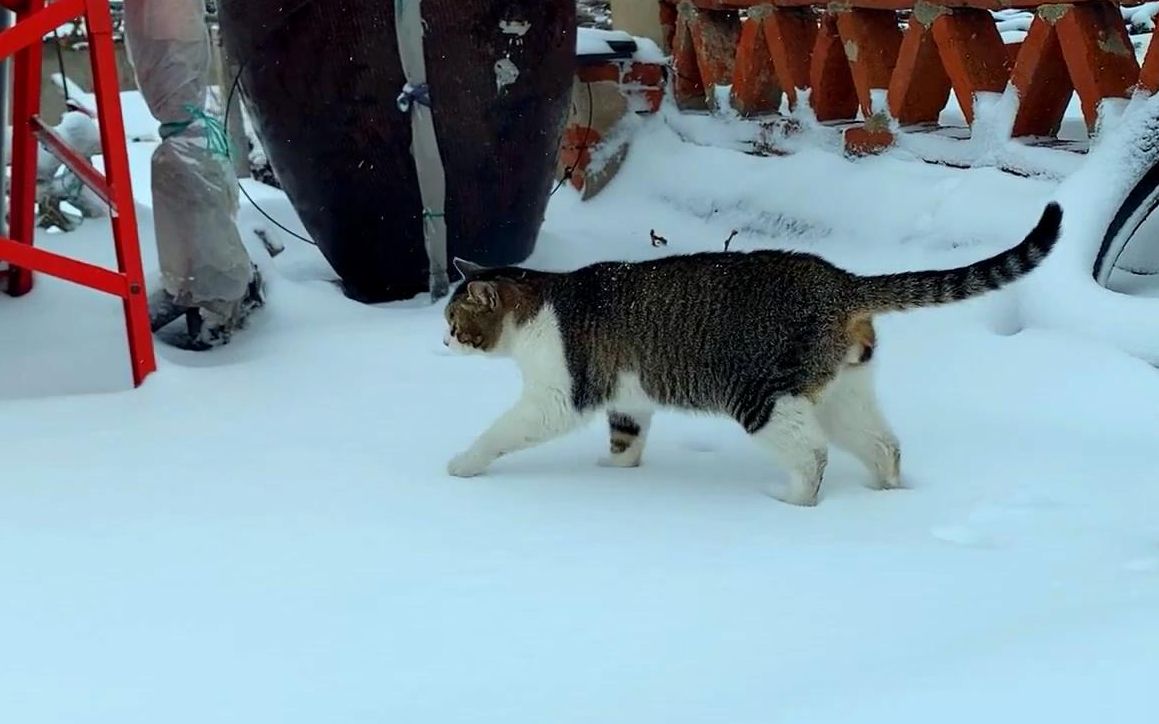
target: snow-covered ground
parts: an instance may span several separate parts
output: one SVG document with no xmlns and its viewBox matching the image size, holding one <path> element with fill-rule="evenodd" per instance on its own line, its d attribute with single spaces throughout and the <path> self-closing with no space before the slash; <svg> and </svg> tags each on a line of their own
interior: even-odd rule
<svg viewBox="0 0 1159 724">
<path fill-rule="evenodd" d="M 840 453 L 832 459 L 819 508 L 798 510 L 762 494 L 782 472 L 727 421 L 660 415 L 642 469 L 612 471 L 594 465 L 607 444 L 600 426 L 498 463 L 489 476 L 468 481 L 446 477 L 444 464 L 515 397 L 519 378 L 510 363 L 452 356 L 443 349 L 441 308 L 418 301 L 369 308 L 344 299 L 316 249 L 286 237 L 287 251 L 273 261 L 252 244 L 269 280 L 269 304 L 243 339 L 206 356 L 159 347 L 162 368 L 140 390 L 130 390 L 118 303 L 42 276 L 32 296 L 0 303 L 0 583 L 0 721 L 16 724 L 593 722 L 766 724 L 1152 721 L 1159 656 L 1159 371 L 1096 337 L 1023 322 L 1030 279 L 1005 292 L 955 307 L 889 316 L 880 320 L 879 396 L 901 439 L 907 491 L 871 493 L 866 472 Z M 1015 244 L 1055 194 L 1063 199 L 1068 229 L 1085 229 L 1081 182 L 1020 179 L 991 169 L 953 170 L 888 157 L 849 161 L 820 149 L 772 159 L 686 143 L 659 116 L 644 123 L 619 177 L 597 198 L 584 204 L 567 187 L 553 198 L 533 265 L 559 269 L 602 258 L 639 258 L 717 247 L 737 228 L 733 248 L 786 247 L 811 250 L 861 272 L 952 266 Z M 112 265 L 106 221 L 95 219 L 71 235 L 44 235 L 43 246 Z M 131 148 L 147 268 L 156 268 L 149 204 L 149 142 Z M 256 199 L 276 218 L 301 230 L 281 193 L 251 184 Z M 247 204 L 240 214 L 246 236 L 266 222 Z M 667 249 L 649 245 L 650 228 L 671 240 Z M 1091 196 L 1105 177 L 1086 177 Z"/>
</svg>

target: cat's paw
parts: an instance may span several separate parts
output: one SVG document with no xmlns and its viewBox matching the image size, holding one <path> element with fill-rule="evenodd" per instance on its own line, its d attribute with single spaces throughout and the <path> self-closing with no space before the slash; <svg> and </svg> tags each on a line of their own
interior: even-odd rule
<svg viewBox="0 0 1159 724">
<path fill-rule="evenodd" d="M 817 507 L 819 500 L 818 491 L 795 486 L 771 487 L 766 491 L 769 496 L 783 503 L 800 507 Z"/>
<path fill-rule="evenodd" d="M 624 455 L 610 455 L 600 458 L 597 462 L 598 467 L 615 468 L 632 468 L 639 467 L 641 463 L 640 457 L 635 457 Z"/>
<path fill-rule="evenodd" d="M 490 458 L 471 451 L 467 451 L 458 455 L 451 459 L 447 466 L 447 471 L 451 476 L 463 478 L 475 477 L 484 473 L 492 461 Z"/>
<path fill-rule="evenodd" d="M 793 506 L 810 508 L 818 506 L 818 496 L 815 494 L 810 495 L 791 492 L 781 492 L 772 494 L 779 501 Z"/>
<path fill-rule="evenodd" d="M 895 490 L 903 490 L 909 487 L 898 477 L 892 478 L 878 479 L 871 482 L 869 488 L 880 491 Z"/>
</svg>

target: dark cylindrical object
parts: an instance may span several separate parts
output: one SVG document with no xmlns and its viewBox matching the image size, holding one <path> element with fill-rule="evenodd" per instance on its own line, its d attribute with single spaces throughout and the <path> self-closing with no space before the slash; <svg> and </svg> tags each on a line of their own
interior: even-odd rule
<svg viewBox="0 0 1159 724">
<path fill-rule="evenodd" d="M 271 165 L 305 225 L 353 298 L 372 303 L 405 298 L 427 290 L 428 270 L 422 227 L 422 206 L 412 154 L 410 118 L 395 105 L 405 82 L 396 42 L 394 12 L 394 0 L 218 0 L 224 44 L 242 68 L 241 79 Z M 540 228 L 555 169 L 574 76 L 576 23 L 574 0 L 422 0 L 422 13 L 426 26 L 425 53 L 434 119 L 447 180 L 448 253 L 486 264 L 515 264 L 529 256 Z"/>
</svg>

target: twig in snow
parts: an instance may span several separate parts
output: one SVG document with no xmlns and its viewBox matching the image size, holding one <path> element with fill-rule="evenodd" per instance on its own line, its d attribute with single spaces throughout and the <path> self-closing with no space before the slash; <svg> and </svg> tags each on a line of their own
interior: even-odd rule
<svg viewBox="0 0 1159 724">
<path fill-rule="evenodd" d="M 285 250 L 284 245 L 279 240 L 272 238 L 266 230 L 261 228 L 257 228 L 253 230 L 255 235 L 261 242 L 272 259 L 277 256 Z"/>
<path fill-rule="evenodd" d="M 651 243 L 653 247 L 668 246 L 668 241 L 665 237 L 657 235 L 653 228 L 650 232 Z"/>
<path fill-rule="evenodd" d="M 729 251 L 730 244 L 735 237 L 737 236 L 738 232 L 735 228 L 724 242 L 724 251 Z"/>
</svg>

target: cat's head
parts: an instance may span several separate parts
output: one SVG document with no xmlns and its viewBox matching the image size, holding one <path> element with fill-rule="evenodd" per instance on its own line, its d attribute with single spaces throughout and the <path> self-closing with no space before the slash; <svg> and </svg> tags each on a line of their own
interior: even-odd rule
<svg viewBox="0 0 1159 724">
<path fill-rule="evenodd" d="M 517 268 L 488 268 L 457 258 L 453 264 L 464 279 L 452 293 L 444 311 L 447 327 L 443 343 L 458 353 L 500 355 L 509 353 L 513 335 L 521 324 L 533 315 L 538 306 L 532 278 L 537 273 Z"/>
</svg>

